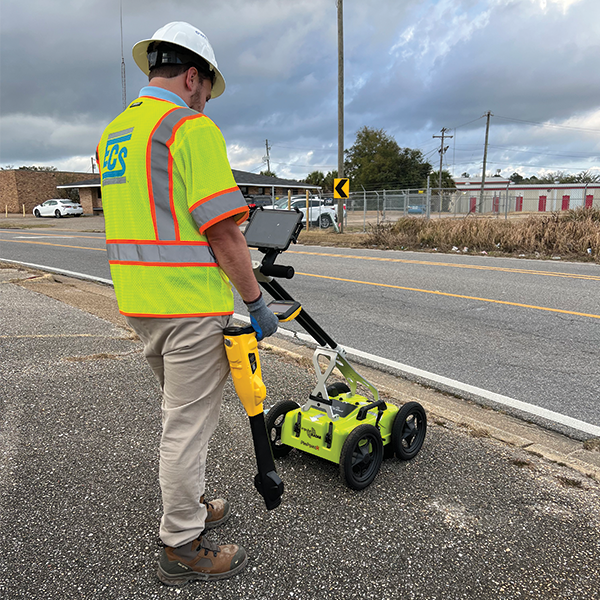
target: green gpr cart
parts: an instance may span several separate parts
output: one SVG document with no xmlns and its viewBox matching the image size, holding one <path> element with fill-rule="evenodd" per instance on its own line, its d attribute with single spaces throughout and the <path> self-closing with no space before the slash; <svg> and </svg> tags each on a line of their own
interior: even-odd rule
<svg viewBox="0 0 600 600">
<path fill-rule="evenodd" d="M 318 344 L 312 358 L 318 382 L 302 407 L 292 401 L 283 401 L 274 405 L 266 414 L 266 425 L 274 458 L 284 457 L 294 448 L 339 464 L 342 478 L 351 489 L 360 490 L 370 485 L 378 473 L 384 456 L 395 456 L 402 460 L 412 459 L 419 453 L 426 435 L 427 418 L 423 407 L 418 402 L 410 402 L 399 408 L 380 399 L 377 389 L 349 364 L 344 349 L 337 344 L 284 289 L 275 278 L 291 279 L 294 275 L 294 268 L 275 264 L 276 258 L 296 241 L 302 226 L 301 222 L 302 214 L 296 211 L 257 209 L 244 232 L 248 246 L 256 248 L 265 255 L 260 263 L 255 263 L 255 273 L 260 284 L 275 300 L 269 306 L 283 322 L 287 313 L 294 316 L 296 320 Z M 335 368 L 341 374 L 345 382 L 327 383 Z"/>
</svg>

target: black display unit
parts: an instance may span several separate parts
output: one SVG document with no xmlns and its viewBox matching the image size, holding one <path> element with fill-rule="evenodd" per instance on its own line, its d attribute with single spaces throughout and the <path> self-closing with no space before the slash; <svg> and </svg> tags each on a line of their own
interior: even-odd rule
<svg viewBox="0 0 600 600">
<path fill-rule="evenodd" d="M 293 241 L 295 243 L 302 227 L 302 213 L 298 211 L 267 209 L 260 208 L 255 211 L 246 228 L 244 233 L 247 245 L 264 251 L 273 250 L 284 252 Z"/>
</svg>

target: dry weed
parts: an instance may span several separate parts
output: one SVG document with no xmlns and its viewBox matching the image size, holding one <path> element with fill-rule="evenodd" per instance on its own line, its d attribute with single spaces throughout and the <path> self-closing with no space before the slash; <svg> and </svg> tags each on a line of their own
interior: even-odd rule
<svg viewBox="0 0 600 600">
<path fill-rule="evenodd" d="M 467 218 L 455 219 L 427 220 L 419 218 L 403 217 L 394 223 L 386 223 L 372 226 L 364 241 L 365 246 L 397 249 L 453 251 L 482 252 L 498 254 L 539 256 L 546 257 L 558 256 L 574 259 L 599 261 L 600 257 L 600 209 L 578 209 L 540 216 L 534 215 L 518 220 L 505 220 L 472 216 Z"/>
</svg>

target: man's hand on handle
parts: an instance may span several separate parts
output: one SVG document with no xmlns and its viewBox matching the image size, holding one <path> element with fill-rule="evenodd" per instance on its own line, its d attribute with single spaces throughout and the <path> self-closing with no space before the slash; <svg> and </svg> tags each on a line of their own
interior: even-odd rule
<svg viewBox="0 0 600 600">
<path fill-rule="evenodd" d="M 266 337 L 273 335 L 277 330 L 279 321 L 277 316 L 268 308 L 261 294 L 256 301 L 246 304 L 251 318 L 251 324 L 256 332 L 258 341 L 259 341 Z"/>
</svg>

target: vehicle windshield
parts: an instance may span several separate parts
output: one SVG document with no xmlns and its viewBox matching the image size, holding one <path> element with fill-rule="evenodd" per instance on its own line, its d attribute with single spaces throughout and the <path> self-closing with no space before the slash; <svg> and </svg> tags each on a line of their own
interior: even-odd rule
<svg viewBox="0 0 600 600">
<path fill-rule="evenodd" d="M 288 198 L 284 197 L 279 199 L 275 201 L 275 206 L 280 209 L 287 209 L 288 202 Z"/>
</svg>

